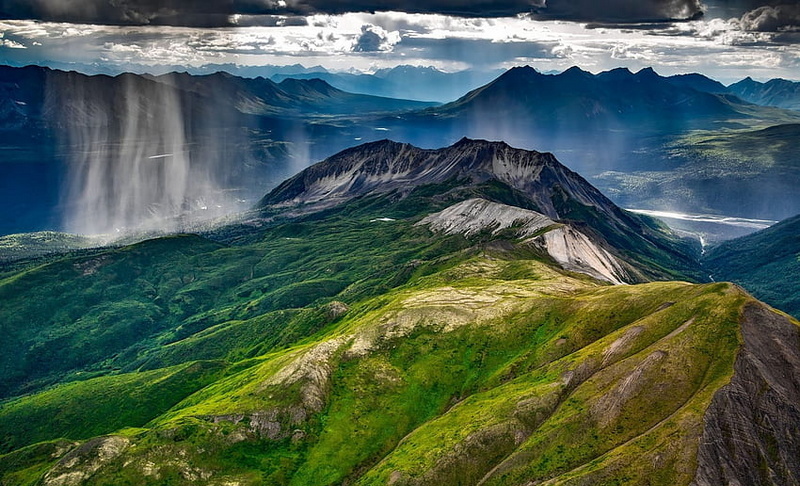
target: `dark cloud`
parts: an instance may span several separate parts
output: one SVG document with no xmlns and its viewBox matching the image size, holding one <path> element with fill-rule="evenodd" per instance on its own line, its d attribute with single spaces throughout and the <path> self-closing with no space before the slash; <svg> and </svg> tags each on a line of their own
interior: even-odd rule
<svg viewBox="0 0 800 486">
<path fill-rule="evenodd" d="M 590 0 L 547 0 L 546 5 L 536 10 L 533 17 L 543 19 L 558 19 L 578 21 L 626 23 L 657 22 L 694 19 L 703 15 L 703 7 L 700 0 L 608 0 L 604 1 Z"/>
<path fill-rule="evenodd" d="M 204 27 L 242 25 L 281 25 L 282 20 L 275 16 L 286 16 L 290 19 L 309 14 L 338 14 L 353 12 L 397 11 L 412 13 L 434 13 L 466 17 L 498 17 L 531 14 L 533 18 L 612 22 L 629 22 L 656 21 L 692 18 L 701 14 L 700 0 L 518 0 L 432 0 L 423 2 L 418 0 L 0 0 L 0 18 L 122 25 L 168 25 Z"/>
<path fill-rule="evenodd" d="M 637 22 L 659 20 L 682 20 L 696 17 L 702 14 L 702 10 L 700 0 L 479 0 L 475 1 L 463 0 L 435 0 L 422 2 L 417 0 L 239 0 L 236 7 L 266 13 L 284 12 L 298 14 L 323 13 L 341 13 L 359 11 L 369 12 L 382 11 L 401 11 L 411 13 L 433 13 L 469 17 L 498 17 L 522 14 L 532 14 L 534 18 L 591 21 Z"/>
<path fill-rule="evenodd" d="M 295 14 L 312 14 L 316 13 L 337 14 L 356 12 L 398 11 L 410 13 L 433 13 L 469 17 L 495 17 L 512 16 L 521 13 L 528 13 L 544 5 L 544 0 L 431 0 L 427 1 L 411 0 L 236 0 L 236 8 L 244 12 L 272 14 L 278 13 Z"/>
<path fill-rule="evenodd" d="M 740 25 L 742 29 L 748 31 L 767 32 L 795 31 L 800 30 L 800 4 L 780 4 L 773 6 L 762 6 L 746 13 L 740 18 Z"/>
<path fill-rule="evenodd" d="M 353 49 L 354 52 L 376 52 L 380 51 L 385 38 L 371 26 L 362 26 L 362 33 L 355 42 Z"/>
<path fill-rule="evenodd" d="M 0 18 L 9 19 L 29 19 L 64 22 L 121 25 L 168 25 L 206 27 L 230 25 L 230 16 L 235 13 L 233 0 L 211 0 L 207 1 L 197 0 L 0 0 Z"/>
</svg>

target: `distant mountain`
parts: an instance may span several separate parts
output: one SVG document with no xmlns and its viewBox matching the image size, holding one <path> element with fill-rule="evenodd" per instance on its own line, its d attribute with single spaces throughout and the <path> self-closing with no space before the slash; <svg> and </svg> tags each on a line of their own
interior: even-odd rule
<svg viewBox="0 0 800 486">
<path fill-rule="evenodd" d="M 504 127 L 512 123 L 545 131 L 591 129 L 604 131 L 637 129 L 641 132 L 672 130 L 717 123 L 741 114 L 735 101 L 681 86 L 662 77 L 649 68 L 633 73 L 623 67 L 595 75 L 574 67 L 558 75 L 542 75 L 529 66 L 511 69 L 491 83 L 471 92 L 454 102 L 435 109 L 439 116 L 468 118 L 474 120 L 484 118 L 486 122 L 503 121 Z"/>
<path fill-rule="evenodd" d="M 357 198 L 384 196 L 389 197 L 405 197 L 417 188 L 436 187 L 446 194 L 475 193 L 477 186 L 489 193 L 476 193 L 502 203 L 513 203 L 536 211 L 554 220 L 575 222 L 578 229 L 597 237 L 600 245 L 610 247 L 619 255 L 631 255 L 634 262 L 649 262 L 658 266 L 660 270 L 639 265 L 644 274 L 655 275 L 667 268 L 680 268 L 690 273 L 693 266 L 690 247 L 670 236 L 652 220 L 621 210 L 584 179 L 558 162 L 552 154 L 516 149 L 500 142 L 464 139 L 449 147 L 432 151 L 387 140 L 370 143 L 348 149 L 306 169 L 277 187 L 261 200 L 259 206 L 266 209 L 292 209 L 304 213 L 331 208 Z M 496 192 L 506 195 L 498 200 Z"/>
<path fill-rule="evenodd" d="M 293 79 L 285 80 L 279 84 L 264 78 L 243 78 L 220 72 L 215 74 L 195 76 L 183 73 L 173 73 L 149 78 L 160 83 L 173 86 L 180 90 L 201 94 L 206 99 L 222 106 L 233 106 L 241 113 L 259 115 L 306 117 L 320 114 L 325 115 L 343 115 L 364 114 L 419 109 L 432 105 L 427 103 L 350 93 L 337 89 L 321 79 L 309 79 L 303 80 Z"/>
<path fill-rule="evenodd" d="M 703 261 L 714 279 L 732 281 L 743 286 L 759 298 L 770 304 L 795 316 L 800 315 L 800 243 L 800 216 L 794 216 L 757 233 L 725 242 L 711 249 L 705 256 Z"/>
<path fill-rule="evenodd" d="M 305 79 L 319 78 L 338 88 L 346 91 L 394 98 L 446 102 L 457 99 L 467 92 L 490 81 L 503 71 L 463 71 L 447 73 L 432 67 L 405 66 L 379 70 L 372 74 L 337 73 L 325 71 L 321 72 L 287 73 L 276 74 L 271 77 L 274 81 L 281 81 L 288 78 Z"/>
<path fill-rule="evenodd" d="M 715 94 L 732 95 L 737 97 L 744 101 L 758 105 L 782 108 L 796 111 L 800 109 L 800 83 L 793 81 L 777 78 L 761 83 L 749 77 L 728 86 L 723 85 L 717 81 L 697 73 L 667 76 L 665 80 L 676 86 L 694 89 L 698 91 Z"/>
<path fill-rule="evenodd" d="M 162 64 L 156 65 L 148 64 L 128 63 L 120 65 L 110 65 L 106 63 L 95 62 L 91 63 L 70 62 L 48 59 L 36 64 L 41 67 L 64 71 L 74 71 L 88 75 L 101 75 L 115 76 L 125 72 L 139 74 L 161 75 L 176 72 L 184 72 L 194 75 L 206 75 L 224 72 L 240 77 L 253 78 L 261 77 L 268 78 L 277 74 L 300 74 L 310 72 L 326 72 L 325 68 L 319 65 L 306 67 L 298 63 L 291 65 L 267 65 L 250 66 L 231 63 L 211 64 L 206 64 L 199 66 L 190 66 L 178 64 Z M 9 66 L 22 67 L 27 65 L 9 62 Z"/>
<path fill-rule="evenodd" d="M 703 92 L 721 94 L 729 94 L 730 92 L 729 88 L 717 81 L 698 73 L 691 73 L 689 74 L 674 75 L 665 78 L 666 81 L 676 86 L 694 89 Z"/>
<path fill-rule="evenodd" d="M 759 82 L 748 77 L 727 87 L 728 91 L 746 101 L 760 105 L 771 106 L 794 110 L 800 110 L 800 82 L 795 82 L 783 79 L 773 79 L 764 83 Z"/>
<path fill-rule="evenodd" d="M 432 104 L 415 101 L 401 100 L 343 92 L 320 80 L 291 80 L 279 84 L 264 78 L 247 79 L 224 73 L 196 76 L 184 73 L 172 73 L 158 76 L 127 74 L 111 77 L 103 75 L 89 76 L 74 72 L 66 72 L 31 66 L 23 68 L 0 66 L 0 132 L 58 126 L 65 123 L 87 125 L 108 121 L 107 117 L 119 116 L 121 107 L 129 101 L 125 97 L 135 94 L 144 94 L 146 100 L 163 86 L 175 89 L 170 95 L 195 112 L 185 113 L 187 123 L 193 123 L 195 118 L 201 119 L 203 124 L 218 124 L 225 127 L 232 122 L 226 118 L 239 114 L 239 119 L 233 121 L 242 124 L 241 116 L 304 117 L 319 115 L 357 115 L 423 108 Z M 140 109 L 153 109 L 144 103 Z"/>
</svg>

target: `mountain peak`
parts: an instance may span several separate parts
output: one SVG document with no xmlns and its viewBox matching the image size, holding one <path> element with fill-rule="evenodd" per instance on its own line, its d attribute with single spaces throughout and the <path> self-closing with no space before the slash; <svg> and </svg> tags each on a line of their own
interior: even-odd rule
<svg viewBox="0 0 800 486">
<path fill-rule="evenodd" d="M 507 80 L 528 79 L 541 76 L 545 76 L 538 71 L 534 68 L 528 65 L 523 66 L 517 66 L 510 69 L 498 77 L 496 81 Z"/>
<path fill-rule="evenodd" d="M 577 66 L 573 66 L 561 73 L 561 76 L 573 76 L 580 75 L 582 76 L 587 75 L 592 76 L 589 72 L 584 70 Z"/>
<path fill-rule="evenodd" d="M 439 149 L 422 149 L 411 145 L 385 140 L 365 144 L 347 149 L 312 166 L 286 181 L 262 199 L 260 206 L 301 206 L 312 211 L 334 206 L 356 197 L 371 194 L 383 194 L 395 191 L 405 194 L 422 185 L 449 183 L 455 181 L 466 187 L 497 181 L 525 194 L 534 202 L 540 212 L 556 220 L 562 216 L 553 199 L 555 187 L 562 193 L 584 205 L 615 211 L 611 202 L 581 177 L 559 163 L 552 154 L 514 148 L 501 141 L 474 140 L 465 137 L 451 146 Z"/>
<path fill-rule="evenodd" d="M 620 209 L 582 177 L 561 164 L 552 154 L 515 148 L 501 142 L 464 138 L 451 146 L 438 149 L 422 149 L 411 145 L 384 140 L 353 147 L 330 157 L 308 168 L 281 184 L 260 201 L 259 207 L 296 216 L 330 209 L 365 197 L 391 205 L 407 198 L 419 188 L 424 187 L 425 198 L 435 205 L 449 201 L 456 203 L 466 199 L 480 197 L 496 203 L 511 204 L 519 208 L 535 211 L 557 222 L 589 226 L 590 233 L 598 233 L 614 241 L 615 248 L 637 254 L 644 252 L 650 255 L 670 254 L 675 261 L 689 262 L 680 243 L 675 242 L 673 247 L 663 243 L 664 235 L 637 217 Z"/>
<path fill-rule="evenodd" d="M 636 74 L 636 76 L 649 77 L 661 77 L 655 71 L 652 67 L 646 67 L 639 70 Z"/>
</svg>

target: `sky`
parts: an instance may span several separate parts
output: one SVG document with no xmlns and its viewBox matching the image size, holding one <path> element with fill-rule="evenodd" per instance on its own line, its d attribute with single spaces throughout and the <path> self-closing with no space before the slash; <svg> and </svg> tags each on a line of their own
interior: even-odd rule
<svg viewBox="0 0 800 486">
<path fill-rule="evenodd" d="M 329 70 L 370 72 L 403 64 L 432 66 L 445 71 L 499 69 L 528 64 L 542 71 L 557 71 L 576 65 L 593 73 L 622 66 L 635 70 L 650 66 L 663 75 L 698 71 L 728 84 L 748 76 L 761 80 L 779 77 L 800 81 L 800 0 L 433 0 L 427 1 L 389 0 L 0 0 L 0 63 L 14 65 L 37 64 L 89 72 L 145 71 L 160 66 L 178 69 L 227 64 L 243 66 L 286 65 L 322 66 Z"/>
</svg>

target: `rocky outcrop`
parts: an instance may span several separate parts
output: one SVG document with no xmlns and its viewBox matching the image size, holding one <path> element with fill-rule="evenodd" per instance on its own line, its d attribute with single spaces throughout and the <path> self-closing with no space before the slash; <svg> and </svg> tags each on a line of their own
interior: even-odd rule
<svg viewBox="0 0 800 486">
<path fill-rule="evenodd" d="M 558 223 L 544 215 L 537 212 L 493 202 L 478 198 L 474 198 L 456 204 L 422 219 L 417 225 L 428 225 L 430 229 L 448 234 L 461 234 L 468 237 L 484 232 L 496 235 L 504 230 L 511 229 L 517 238 L 529 238 L 528 241 L 548 255 L 565 269 L 586 274 L 598 279 L 617 284 L 625 283 L 629 279 L 622 263 L 600 245 L 579 231 L 567 225 Z"/>
<path fill-rule="evenodd" d="M 718 391 L 704 417 L 704 429 L 698 453 L 697 473 L 692 485 L 699 486 L 734 485 L 741 486 L 770 484 L 783 485 L 800 485 L 800 329 L 786 317 L 755 301 L 744 308 L 741 326 L 743 345 L 737 357 L 734 367 L 735 372 L 729 384 Z"/>
<path fill-rule="evenodd" d="M 43 484 L 47 486 L 69 486 L 82 484 L 103 466 L 123 453 L 130 445 L 130 440 L 120 436 L 107 436 L 92 439 L 66 454 L 44 477 Z"/>
<path fill-rule="evenodd" d="M 621 284 L 629 280 L 621 262 L 598 244 L 582 233 L 569 226 L 561 226 L 536 237 L 532 240 L 546 250 L 549 255 L 565 269 L 587 274 L 593 277 L 615 284 Z"/>
<path fill-rule="evenodd" d="M 433 230 L 443 232 L 447 234 L 462 234 L 467 237 L 475 235 L 488 230 L 494 235 L 510 227 L 517 227 L 515 232 L 518 237 L 528 237 L 548 227 L 558 225 L 553 220 L 544 215 L 534 211 L 492 202 L 479 198 L 473 198 L 456 204 L 436 213 L 431 214 L 421 220 L 417 225 L 428 225 Z"/>
</svg>

